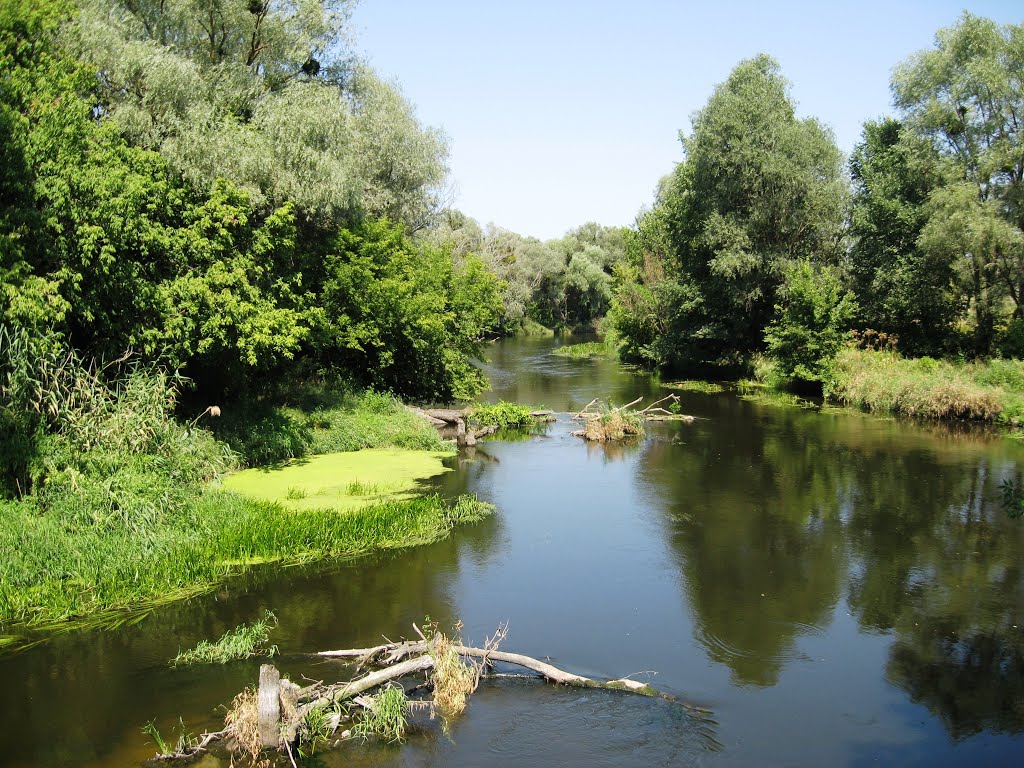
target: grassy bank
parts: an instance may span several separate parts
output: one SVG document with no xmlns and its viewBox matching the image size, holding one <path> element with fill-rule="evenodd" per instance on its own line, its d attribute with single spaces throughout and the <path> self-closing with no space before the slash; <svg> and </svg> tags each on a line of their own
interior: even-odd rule
<svg viewBox="0 0 1024 768">
<path fill-rule="evenodd" d="M 1024 419 L 1024 361 L 996 359 L 985 361 L 957 363 L 929 358 L 907 359 L 893 353 L 848 348 L 841 351 L 835 362 L 834 379 L 827 389 L 826 396 L 831 401 L 868 410 L 916 417 L 968 419 L 983 421 L 1018 424 Z"/>
<path fill-rule="evenodd" d="M 445 537 L 457 523 L 479 520 L 490 512 L 489 506 L 465 496 L 452 506 L 435 496 L 378 504 L 350 514 L 318 509 L 296 511 L 217 490 L 207 490 L 194 495 L 177 513 L 139 533 L 125 526 L 75 524 L 62 515 L 42 514 L 33 502 L 0 502 L 0 550 L 10 554 L 0 561 L 0 624 L 7 626 L 94 618 L 120 610 L 169 601 L 207 591 L 241 568 L 255 563 L 308 561 L 324 558 L 350 558 L 372 552 L 424 544 Z"/>
<path fill-rule="evenodd" d="M 318 386 L 297 387 L 287 408 L 264 405 L 224 407 L 220 430 L 226 442 L 200 427 L 214 419 L 210 408 L 186 424 L 174 417 L 181 382 L 161 371 L 139 366 L 105 369 L 84 365 L 65 348 L 32 349 L 31 339 L 10 337 L 0 348 L 0 413 L 6 474 L 0 502 L 0 645 L 6 646 L 13 626 L 108 620 L 135 609 L 203 592 L 250 564 L 350 557 L 434 541 L 448 534 L 455 524 L 482 518 L 491 508 L 466 496 L 452 505 L 436 497 L 384 500 L 368 473 L 364 456 L 345 473 L 334 467 L 334 480 L 366 507 L 342 512 L 316 503 L 292 505 L 246 497 L 218 487 L 216 481 L 239 465 L 345 448 L 388 447 L 407 465 L 427 457 L 395 449 L 430 448 L 429 471 L 416 470 L 415 477 L 437 472 L 442 454 L 454 450 L 391 396 Z"/>
</svg>

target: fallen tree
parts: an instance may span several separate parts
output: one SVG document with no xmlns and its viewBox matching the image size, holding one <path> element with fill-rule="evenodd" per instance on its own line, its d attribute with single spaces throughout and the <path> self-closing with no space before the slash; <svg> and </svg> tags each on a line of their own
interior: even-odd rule
<svg viewBox="0 0 1024 768">
<path fill-rule="evenodd" d="M 332 683 L 317 682 L 302 687 L 282 677 L 274 665 L 261 665 L 258 687 L 244 689 L 234 700 L 225 718 L 225 729 L 203 735 L 175 753 L 160 755 L 158 760 L 194 758 L 219 741 L 235 754 L 248 755 L 254 764 L 270 765 L 266 750 L 276 750 L 293 762 L 296 749 L 329 742 L 336 746 L 353 736 L 377 733 L 388 738 L 402 738 L 405 714 L 421 708 L 441 717 L 446 724 L 465 710 L 467 700 L 485 677 L 531 677 L 559 685 L 615 691 L 662 699 L 684 707 L 691 716 L 710 723 L 709 711 L 683 702 L 678 698 L 630 678 L 598 680 L 568 672 L 536 658 L 498 649 L 508 630 L 504 625 L 481 647 L 468 646 L 433 629 L 429 638 L 414 625 L 419 638 L 363 648 L 320 651 L 310 656 L 351 660 L 362 674 L 348 681 Z M 530 671 L 529 675 L 497 673 L 496 664 L 514 665 Z M 407 693 L 419 694 L 422 698 L 408 699 Z M 386 728 L 380 725 L 388 710 Z"/>
</svg>

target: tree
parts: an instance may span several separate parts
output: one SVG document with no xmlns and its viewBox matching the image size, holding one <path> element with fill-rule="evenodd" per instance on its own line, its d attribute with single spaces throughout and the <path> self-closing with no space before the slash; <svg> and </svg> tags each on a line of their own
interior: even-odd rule
<svg viewBox="0 0 1024 768">
<path fill-rule="evenodd" d="M 840 275 L 830 266 L 814 266 L 806 260 L 791 265 L 787 268 L 784 282 L 779 292 L 780 303 L 776 305 L 776 315 L 766 330 L 765 339 L 769 355 L 780 365 L 783 376 L 801 382 L 823 383 L 827 381 L 832 362 L 842 345 L 846 331 L 855 311 L 855 304 L 852 293 L 844 289 Z"/>
<path fill-rule="evenodd" d="M 229 179 L 266 213 L 291 201 L 300 217 L 328 227 L 349 223 L 366 214 L 391 218 L 414 230 L 423 226 L 438 210 L 447 173 L 447 143 L 440 131 L 423 128 L 395 85 L 382 81 L 366 66 L 357 63 L 345 38 L 350 0 L 299 0 L 283 3 L 258 0 L 83 0 L 81 14 L 69 35 L 80 55 L 98 70 L 102 115 L 113 118 L 131 144 L 158 151 L 187 182 L 200 189 L 211 189 L 219 177 Z"/>
<path fill-rule="evenodd" d="M 954 323 L 960 313 L 960 295 L 951 261 L 932 250 L 918 248 L 918 240 L 928 219 L 927 201 L 932 190 L 943 184 L 942 169 L 928 143 L 923 141 L 896 119 L 865 123 L 862 140 L 855 148 L 849 164 L 854 185 L 850 219 L 851 249 L 849 259 L 850 284 L 859 304 L 858 325 L 898 336 L 900 350 L 910 355 L 939 355 L 955 347 Z"/>
<path fill-rule="evenodd" d="M 667 340 L 662 364 L 675 367 L 736 363 L 763 345 L 764 329 L 771 318 L 785 263 L 802 258 L 828 262 L 839 258 L 847 187 L 841 171 L 841 155 L 828 130 L 813 119 L 797 120 L 787 86 L 774 59 L 761 55 L 740 63 L 693 119 L 693 132 L 682 140 L 686 156 L 662 191 L 659 202 L 668 244 L 667 279 L 678 282 L 688 310 L 678 305 L 674 326 L 679 336 Z"/>
<path fill-rule="evenodd" d="M 936 154 L 950 164 L 950 183 L 930 193 L 928 223 L 918 243 L 923 252 L 953 263 L 972 310 L 975 353 L 989 352 L 1003 297 L 1010 297 L 1014 317 L 1022 317 L 1024 297 L 1024 184 L 1024 149 L 1020 136 L 1024 119 L 1024 25 L 1001 25 L 965 12 L 954 26 L 938 31 L 935 48 L 917 53 L 895 69 L 892 85 L 896 104 L 910 129 L 929 142 Z"/>
</svg>

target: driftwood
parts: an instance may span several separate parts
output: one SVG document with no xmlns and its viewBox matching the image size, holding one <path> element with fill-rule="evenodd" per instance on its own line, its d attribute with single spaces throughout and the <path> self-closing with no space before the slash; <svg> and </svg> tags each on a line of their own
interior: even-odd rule
<svg viewBox="0 0 1024 768">
<path fill-rule="evenodd" d="M 482 648 L 463 645 L 438 633 L 429 639 L 413 625 L 421 639 L 386 643 L 374 647 L 321 651 L 310 656 L 352 660 L 359 670 L 374 667 L 353 680 L 329 684 L 318 682 L 302 688 L 283 678 L 273 665 L 261 665 L 258 689 L 253 707 L 258 710 L 258 736 L 237 731 L 237 723 L 248 722 L 237 710 L 229 714 L 227 727 L 221 731 L 204 734 L 188 751 L 162 759 L 194 757 L 207 749 L 212 742 L 223 739 L 248 752 L 255 759 L 261 750 L 277 748 L 292 756 L 293 744 L 301 737 L 300 726 L 314 710 L 325 710 L 330 735 L 339 730 L 344 719 L 362 710 L 373 710 L 375 700 L 370 692 L 411 676 L 427 673 L 427 679 L 412 690 L 434 689 L 434 701 L 414 701 L 416 707 L 441 708 L 441 713 L 447 717 L 438 689 L 447 683 L 430 675 L 441 667 L 438 659 L 447 659 L 449 669 L 453 658 L 461 657 L 465 664 L 455 663 L 457 668 L 471 670 L 468 679 L 463 672 L 464 691 L 468 696 L 485 676 L 506 677 L 511 675 L 493 673 L 494 663 L 512 664 L 529 670 L 550 683 L 587 688 L 614 690 L 662 699 L 682 706 L 693 716 L 710 723 L 708 711 L 685 703 L 644 683 L 629 679 L 597 680 L 571 673 L 533 657 L 499 650 L 498 646 L 507 633 L 507 626 L 501 626 Z"/>
</svg>

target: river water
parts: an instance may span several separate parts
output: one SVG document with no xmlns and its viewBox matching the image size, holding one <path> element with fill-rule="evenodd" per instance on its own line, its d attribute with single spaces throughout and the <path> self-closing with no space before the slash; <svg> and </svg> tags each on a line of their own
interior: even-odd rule
<svg viewBox="0 0 1024 768">
<path fill-rule="evenodd" d="M 1022 476 L 1024 445 L 985 431 L 761 404 L 734 395 L 683 393 L 683 405 L 695 421 L 650 424 L 646 438 L 630 445 L 588 445 L 568 433 L 575 427 L 565 416 L 530 438 L 488 442 L 453 461 L 456 469 L 437 482 L 444 493 L 472 492 L 498 505 L 497 515 L 440 543 L 381 558 L 314 568 L 265 568 L 204 597 L 158 610 L 133 627 L 68 634 L 0 661 L 0 766 L 133 766 L 154 753 L 140 727 L 154 718 L 164 735 L 174 734 L 180 718 L 191 732 L 218 727 L 231 696 L 256 679 L 259 661 L 176 670 L 165 663 L 174 653 L 273 609 L 281 621 L 272 638 L 283 654 L 277 664 L 293 678 L 338 679 L 346 673 L 337 662 L 312 662 L 298 653 L 398 638 L 426 616 L 444 626 L 462 619 L 464 639 L 477 643 L 507 620 L 505 648 L 543 658 L 579 674 L 605 678 L 630 675 L 713 712 L 701 719 L 676 704 L 606 691 L 581 691 L 519 680 L 485 682 L 449 735 L 437 723 L 423 722 L 404 746 L 352 746 L 317 756 L 322 766 L 623 766 L 1013 765 L 1024 761 L 1024 522 L 1008 519 L 1000 505 L 999 483 Z M 494 388 L 488 395 L 572 413 L 597 396 L 621 403 L 665 393 L 656 378 L 604 361 L 574 361 L 550 355 L 558 339 L 518 339 L 495 344 L 488 370 Z M 203 768 L 228 764 L 208 757 Z"/>
</svg>

